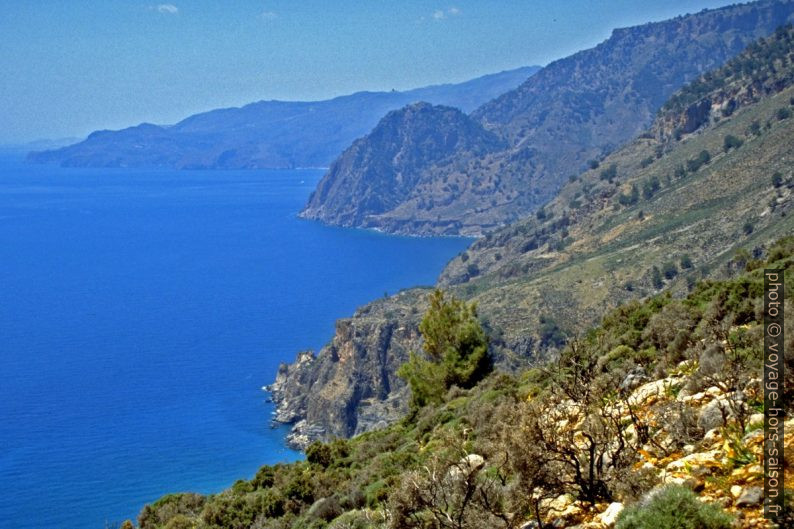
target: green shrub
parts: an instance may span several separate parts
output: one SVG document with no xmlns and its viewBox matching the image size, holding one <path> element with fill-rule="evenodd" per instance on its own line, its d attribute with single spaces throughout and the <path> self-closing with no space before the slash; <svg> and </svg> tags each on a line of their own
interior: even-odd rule
<svg viewBox="0 0 794 529">
<path fill-rule="evenodd" d="M 773 185 L 773 186 L 777 188 L 781 186 L 783 182 L 783 178 L 781 173 L 779 172 L 775 172 L 772 176 L 771 180 Z"/>
<path fill-rule="evenodd" d="M 700 502 L 694 493 L 685 487 L 675 486 L 668 486 L 656 493 L 647 501 L 625 509 L 618 518 L 616 529 L 731 529 L 733 518 L 718 507 Z"/>
<path fill-rule="evenodd" d="M 776 115 L 777 119 L 782 121 L 791 117 L 791 112 L 789 109 L 785 108 L 780 108 L 776 113 Z"/>
<path fill-rule="evenodd" d="M 600 175 L 600 179 L 612 182 L 617 175 L 617 165 L 613 163 L 605 169 L 601 171 Z"/>
<path fill-rule="evenodd" d="M 680 261 L 680 265 L 682 269 L 688 269 L 692 268 L 693 264 L 691 258 L 688 254 L 686 254 L 681 257 Z"/>
<path fill-rule="evenodd" d="M 741 147 L 743 145 L 743 141 L 735 136 L 729 134 L 724 137 L 724 141 L 723 146 L 725 153 L 732 149 Z"/>
</svg>

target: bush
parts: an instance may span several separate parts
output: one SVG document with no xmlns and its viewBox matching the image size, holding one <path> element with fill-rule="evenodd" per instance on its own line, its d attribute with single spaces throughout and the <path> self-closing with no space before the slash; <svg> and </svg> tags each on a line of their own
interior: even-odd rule
<svg viewBox="0 0 794 529">
<path fill-rule="evenodd" d="M 643 196 L 646 200 L 652 198 L 655 193 L 660 189 L 660 183 L 659 179 L 655 176 L 651 178 L 643 184 L 643 191 L 642 189 Z"/>
<path fill-rule="evenodd" d="M 791 112 L 789 109 L 785 108 L 780 108 L 776 113 L 776 115 L 777 119 L 782 121 L 791 117 Z"/>
<path fill-rule="evenodd" d="M 697 157 L 691 159 L 687 161 L 687 170 L 690 172 L 695 172 L 699 170 L 702 166 L 708 164 L 711 159 L 710 153 L 706 150 L 702 150 Z"/>
<path fill-rule="evenodd" d="M 776 172 L 772 175 L 771 179 L 773 186 L 777 188 L 781 186 L 783 182 L 783 178 L 781 173 L 780 172 Z"/>
<path fill-rule="evenodd" d="M 617 165 L 613 163 L 607 168 L 601 171 L 600 176 L 600 180 L 606 180 L 612 182 L 617 175 Z"/>
<path fill-rule="evenodd" d="M 621 193 L 618 197 L 618 200 L 621 205 L 628 206 L 632 205 L 637 203 L 639 198 L 639 193 L 636 185 L 633 185 L 629 194 L 625 194 Z"/>
<path fill-rule="evenodd" d="M 655 157 L 651 156 L 648 157 L 642 160 L 640 164 L 641 168 L 645 168 L 649 166 L 655 161 Z"/>
<path fill-rule="evenodd" d="M 723 146 L 725 153 L 732 149 L 741 147 L 743 145 L 743 141 L 735 136 L 731 135 L 726 135 L 724 138 L 724 142 Z"/>
<path fill-rule="evenodd" d="M 654 288 L 658 290 L 662 288 L 664 284 L 663 281 L 661 272 L 657 266 L 653 266 L 651 273 L 651 282 Z"/>
<path fill-rule="evenodd" d="M 686 254 L 681 257 L 680 261 L 680 265 L 682 269 L 688 269 L 692 268 L 693 264 L 691 258 L 688 254 Z"/>
<path fill-rule="evenodd" d="M 731 529 L 733 518 L 718 507 L 700 502 L 694 493 L 685 487 L 675 486 L 669 486 L 652 495 L 647 501 L 625 509 L 618 518 L 616 529 Z"/>
<path fill-rule="evenodd" d="M 745 222 L 742 229 L 744 234 L 748 235 L 752 234 L 754 230 L 754 226 L 751 222 L 747 221 L 748 222 Z"/>
<path fill-rule="evenodd" d="M 674 262 L 668 262 L 663 265 L 662 272 L 665 278 L 669 280 L 674 278 L 678 274 L 678 270 Z"/>
</svg>

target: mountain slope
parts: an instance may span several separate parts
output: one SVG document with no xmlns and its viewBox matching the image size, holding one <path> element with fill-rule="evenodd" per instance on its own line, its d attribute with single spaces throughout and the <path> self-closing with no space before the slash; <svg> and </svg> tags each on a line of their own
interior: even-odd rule
<svg viewBox="0 0 794 529">
<path fill-rule="evenodd" d="M 117 131 L 96 131 L 82 142 L 59 149 L 30 153 L 29 159 L 36 162 L 58 163 L 64 166 L 205 168 L 269 168 L 326 166 L 355 139 L 369 132 L 379 119 L 389 111 L 419 100 L 456 107 L 467 111 L 517 86 L 537 71 L 539 67 L 525 67 L 485 76 L 462 83 L 431 86 L 403 92 L 361 92 L 324 101 L 310 102 L 263 101 L 238 108 L 219 109 L 191 116 L 172 126 L 145 124 Z"/>
<path fill-rule="evenodd" d="M 599 314 L 621 302 L 652 294 L 665 287 L 682 296 L 703 274 L 719 275 L 751 259 L 756 248 L 771 240 L 794 233 L 794 149 L 794 30 L 790 27 L 753 46 L 722 69 L 712 72 L 675 95 L 646 132 L 567 184 L 538 214 L 485 236 L 448 264 L 440 279 L 440 286 L 477 303 L 483 321 L 492 338 L 492 351 L 499 367 L 510 370 L 553 354 L 566 337 L 577 335 L 596 322 Z M 300 444 L 317 437 L 346 436 L 369 429 L 383 419 L 396 419 L 405 408 L 404 385 L 394 374 L 394 367 L 407 360 L 407 351 L 417 350 L 419 314 L 423 312 L 427 291 L 416 289 L 371 303 L 342 324 L 330 345 L 298 366 L 284 366 L 273 395 L 284 422 L 295 423 L 293 441 Z M 682 132 L 680 124 L 690 123 L 691 131 Z"/>
<path fill-rule="evenodd" d="M 747 528 L 770 529 L 776 526 L 763 518 L 763 395 L 758 377 L 763 363 L 762 312 L 753 309 L 762 303 L 763 268 L 785 269 L 785 292 L 794 288 L 794 237 L 785 238 L 764 249 L 764 257 L 727 281 L 703 280 L 684 299 L 673 299 L 668 292 L 606 312 L 588 336 L 565 348 L 557 361 L 510 376 L 494 372 L 471 389 L 451 388 L 440 402 L 427 405 L 390 426 L 349 439 L 309 445 L 304 461 L 261 467 L 254 476 L 214 495 L 169 494 L 144 507 L 137 518 L 139 529 L 295 528 L 364 529 L 580 527 L 599 529 L 639 527 Z M 784 389 L 794 392 L 794 355 L 787 354 Z M 794 419 L 787 420 L 783 442 L 787 454 L 794 448 Z M 794 483 L 786 470 L 785 489 L 789 513 Z M 791 527 L 792 514 L 787 514 L 778 527 Z M 794 342 L 786 321 L 787 351 Z M 790 467 L 792 459 L 788 454 L 784 466 Z"/>
<path fill-rule="evenodd" d="M 389 178 L 389 171 L 363 161 L 345 171 L 328 172 L 320 184 L 326 192 L 312 196 L 303 215 L 333 224 L 377 228 L 388 232 L 416 234 L 477 234 L 518 219 L 549 199 L 571 174 L 580 172 L 590 160 L 612 151 L 647 127 L 663 102 L 684 83 L 724 63 L 757 38 L 770 34 L 777 26 L 794 19 L 794 0 L 767 0 L 751 4 L 732 6 L 651 24 L 617 30 L 602 44 L 546 66 L 522 85 L 475 110 L 471 116 L 506 142 L 507 148 L 497 153 L 487 149 L 484 156 L 471 149 L 451 148 L 443 157 L 456 160 L 454 166 L 431 163 L 411 167 L 414 188 L 387 212 L 369 209 L 369 200 L 358 194 L 362 176 L 376 174 L 381 178 Z M 380 202 L 392 202 L 384 189 Z M 344 215 L 334 205 L 345 203 Z M 409 130 L 399 136 L 408 138 Z"/>
</svg>

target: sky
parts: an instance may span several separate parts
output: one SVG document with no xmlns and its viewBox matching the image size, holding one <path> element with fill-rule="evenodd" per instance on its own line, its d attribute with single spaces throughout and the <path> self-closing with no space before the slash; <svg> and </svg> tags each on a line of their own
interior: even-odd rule
<svg viewBox="0 0 794 529">
<path fill-rule="evenodd" d="M 121 128 L 143 122 L 172 124 L 193 113 L 269 99 L 317 100 L 362 90 L 408 89 L 431 84 L 463 81 L 477 76 L 527 65 L 543 65 L 606 40 L 613 29 L 734 3 L 726 0 L 536 0 L 509 1 L 339 0 L 240 0 L 235 2 L 174 0 L 163 3 L 129 0 L 63 1 L 3 0 L 0 4 L 0 145 L 37 140 L 84 136 L 94 130 Z"/>
</svg>

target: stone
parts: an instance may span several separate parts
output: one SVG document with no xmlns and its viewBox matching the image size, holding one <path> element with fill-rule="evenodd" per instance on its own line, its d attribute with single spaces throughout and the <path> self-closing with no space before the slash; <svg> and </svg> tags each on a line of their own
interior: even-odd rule
<svg viewBox="0 0 794 529">
<path fill-rule="evenodd" d="M 763 496 L 763 490 L 759 487 L 749 487 L 751 488 L 744 489 L 735 504 L 738 507 L 746 507 L 758 505 L 762 502 Z"/>
<path fill-rule="evenodd" d="M 616 522 L 618 517 L 622 511 L 624 507 L 622 503 L 618 502 L 613 502 L 608 506 L 606 510 L 599 514 L 597 517 L 601 524 L 609 528 L 613 527 Z"/>
<path fill-rule="evenodd" d="M 720 432 L 718 428 L 714 428 L 707 431 L 706 432 L 703 438 L 703 444 L 709 446 L 721 441 L 722 437 Z"/>
<path fill-rule="evenodd" d="M 703 407 L 699 415 L 697 425 L 705 431 L 724 426 L 727 419 L 733 417 L 733 413 L 725 398 L 716 398 Z"/>
<path fill-rule="evenodd" d="M 738 485 L 734 485 L 730 487 L 730 491 L 731 495 L 735 498 L 738 498 L 741 494 L 743 490 L 744 489 L 740 486 Z"/>
</svg>

